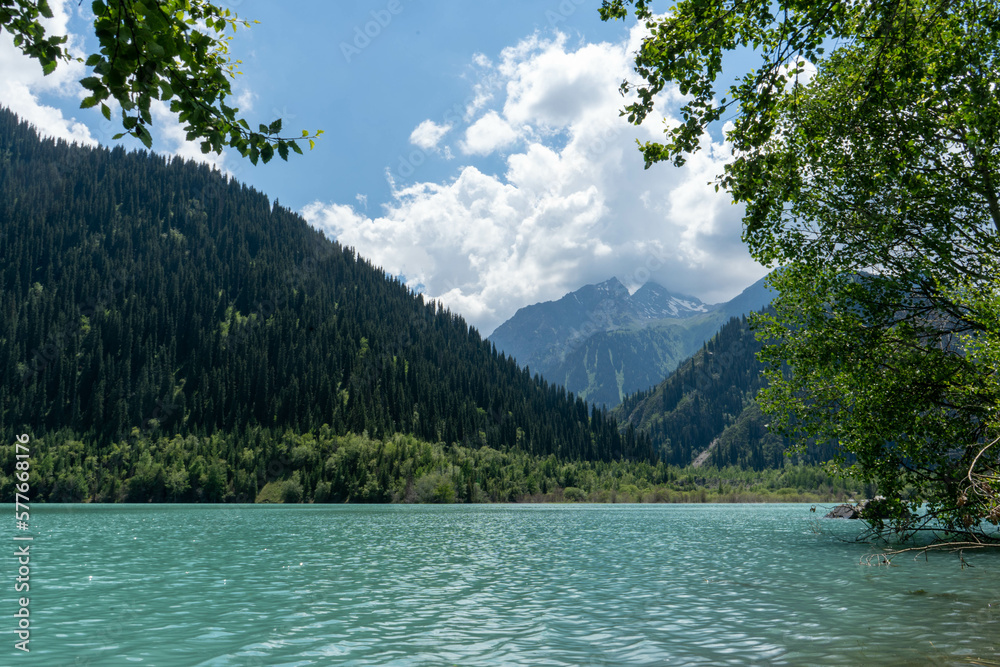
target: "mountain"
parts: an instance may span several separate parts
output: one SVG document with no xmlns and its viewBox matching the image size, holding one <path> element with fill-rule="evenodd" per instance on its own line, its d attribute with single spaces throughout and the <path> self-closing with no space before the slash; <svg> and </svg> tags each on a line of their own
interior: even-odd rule
<svg viewBox="0 0 1000 667">
<path fill-rule="evenodd" d="M 33 492 L 42 493 L 63 476 L 95 499 L 157 500 L 174 479 L 174 499 L 254 497 L 272 474 L 299 475 L 306 497 L 344 472 L 326 460 L 339 438 L 353 433 L 383 440 L 404 433 L 428 442 L 594 461 L 649 459 L 648 443 L 618 432 L 617 424 L 557 386 L 533 378 L 454 314 L 424 300 L 349 249 L 326 239 L 298 216 L 259 193 L 202 165 L 121 149 L 93 149 L 40 138 L 10 112 L 0 109 L 0 313 L 0 438 L 11 443 L 16 434 L 27 433 L 65 456 L 32 463 Z M 287 438 L 318 438 L 322 430 L 329 452 L 311 440 L 296 451 Z"/>
<path fill-rule="evenodd" d="M 672 374 L 653 388 L 630 395 L 612 412 L 621 420 L 650 435 L 654 447 L 669 464 L 688 465 L 743 412 L 763 385 L 762 366 L 755 356 L 762 346 L 755 338 L 745 317 L 732 318 L 691 357 L 683 362 Z"/>
<path fill-rule="evenodd" d="M 692 354 L 731 317 L 743 315 L 763 307 L 772 300 L 763 278 L 727 303 L 708 305 L 693 297 L 673 293 L 656 283 L 648 282 L 631 295 L 615 277 L 598 285 L 588 285 L 560 299 L 523 308 L 494 331 L 489 338 L 497 347 L 544 377 L 596 405 L 616 406 L 626 395 L 654 386 Z"/>
<path fill-rule="evenodd" d="M 713 308 L 704 304 L 695 297 L 673 294 L 658 284 L 648 281 L 627 299 L 638 321 L 649 321 L 667 318 L 684 318 L 707 312 Z"/>
<path fill-rule="evenodd" d="M 632 296 L 617 277 L 596 285 L 587 285 L 555 301 L 536 304 L 519 309 L 513 317 L 499 326 L 489 337 L 498 350 L 516 358 L 522 365 L 537 370 L 551 367 L 593 334 L 669 317 L 681 317 L 706 312 L 708 308 L 695 298 L 675 296 L 654 283 L 647 283 Z"/>
<path fill-rule="evenodd" d="M 764 385 L 763 366 L 756 357 L 762 346 L 755 338 L 745 315 L 732 318 L 693 355 L 655 387 L 629 396 L 611 412 L 621 423 L 649 436 L 659 456 L 668 463 L 681 466 L 706 464 L 718 467 L 732 466 L 758 470 L 783 467 L 788 442 L 767 430 L 768 420 L 755 401 L 757 394 Z M 835 448 L 813 446 L 798 460 L 808 463 L 818 463 L 831 459 Z"/>
</svg>

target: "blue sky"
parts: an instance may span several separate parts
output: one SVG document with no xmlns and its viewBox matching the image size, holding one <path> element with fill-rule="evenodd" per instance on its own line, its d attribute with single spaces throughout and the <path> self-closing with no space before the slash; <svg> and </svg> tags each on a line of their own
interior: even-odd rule
<svg viewBox="0 0 1000 667">
<path fill-rule="evenodd" d="M 438 2 L 395 0 L 364 2 L 233 0 L 226 7 L 261 23 L 238 33 L 231 46 L 244 74 L 233 84 L 244 112 L 253 123 L 283 118 L 286 130 L 325 130 L 313 152 L 255 167 L 235 155 L 208 156 L 212 163 L 304 215 L 309 222 L 461 314 L 487 334 L 521 307 L 615 276 L 633 289 L 649 279 L 712 303 L 732 297 L 767 271 L 750 260 L 740 241 L 740 210 L 708 185 L 730 153 L 718 136 L 682 170 L 664 164 L 645 171 L 634 140 L 657 139 L 681 98 L 675 89 L 661 95 L 662 116 L 637 129 L 620 120 L 618 84 L 630 74 L 630 57 L 642 36 L 635 23 L 601 23 L 596 0 Z M 5 33 L 0 40 L 0 101 L 53 136 L 109 145 L 117 130 L 95 110 L 80 110 L 82 65 L 65 65 L 49 77 L 17 53 Z M 52 31 L 67 31 L 80 51 L 91 52 L 89 2 L 55 1 Z M 204 161 L 197 146 L 189 145 L 165 108 L 155 115 L 154 150 Z"/>
</svg>

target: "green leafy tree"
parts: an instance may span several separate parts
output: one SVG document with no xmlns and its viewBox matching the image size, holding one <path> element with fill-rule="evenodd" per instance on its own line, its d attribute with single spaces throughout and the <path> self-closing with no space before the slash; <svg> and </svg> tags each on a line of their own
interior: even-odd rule
<svg viewBox="0 0 1000 667">
<path fill-rule="evenodd" d="M 200 140 L 203 153 L 220 153 L 229 146 L 254 163 L 270 161 L 276 153 L 286 161 L 290 151 L 302 154 L 298 141 L 307 141 L 311 149 L 322 130 L 312 134 L 304 129 L 299 136 L 284 136 L 281 118 L 253 129 L 248 121 L 238 115 L 239 109 L 226 103 L 232 94 L 231 85 L 241 61 L 230 58 L 229 43 L 237 29 L 252 24 L 219 5 L 201 0 L 94 0 L 92 8 L 95 15 L 94 29 L 100 48 L 84 60 L 93 73 L 79 82 L 90 94 L 80 103 L 82 108 L 100 107 L 104 116 L 111 121 L 113 99 L 120 108 L 123 132 L 115 136 L 133 135 L 149 148 L 152 142 L 150 105 L 152 100 L 169 101 L 191 141 Z M 24 54 L 40 61 L 46 76 L 55 70 L 59 62 L 74 59 L 67 48 L 66 35 L 49 35 L 40 19 L 54 16 L 47 0 L 0 0 L 0 27 L 12 34 L 14 43 Z"/>
<path fill-rule="evenodd" d="M 783 267 L 771 281 L 779 292 L 774 313 L 759 318 L 770 385 L 761 396 L 774 428 L 803 442 L 810 438 L 841 444 L 840 461 L 888 498 L 870 520 L 876 532 L 932 530 L 972 542 L 996 540 L 1000 423 L 1000 239 L 997 180 L 1000 176 L 1000 5 L 969 0 L 868 0 L 864 2 L 681 0 L 667 16 L 654 16 L 647 1 L 638 0 L 633 11 L 651 30 L 635 58 L 641 82 L 621 85 L 637 99 L 622 112 L 638 125 L 652 112 L 659 93 L 673 81 L 686 96 L 681 124 L 667 128 L 665 141 L 641 144 L 647 167 L 666 159 L 678 165 L 700 146 L 709 127 L 729 120 L 733 156 L 716 182 L 746 207 L 743 236 L 755 260 Z M 759 55 L 760 63 L 718 95 L 724 53 L 746 48 Z M 629 2 L 605 1 L 602 18 L 626 18 Z"/>
</svg>

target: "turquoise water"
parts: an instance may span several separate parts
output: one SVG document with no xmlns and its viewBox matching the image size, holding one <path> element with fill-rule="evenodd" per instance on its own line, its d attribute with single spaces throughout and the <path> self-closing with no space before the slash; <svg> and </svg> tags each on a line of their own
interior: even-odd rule
<svg viewBox="0 0 1000 667">
<path fill-rule="evenodd" d="M 30 655 L 14 650 L 14 557 L 3 558 L 2 635 L 1 665 L 64 665 L 528 665 L 859 665 L 1000 664 L 1000 554 L 966 554 L 972 568 L 961 568 L 956 556 L 900 557 L 895 567 L 869 567 L 858 564 L 869 548 L 842 540 L 856 535 L 857 522 L 816 520 L 808 505 L 302 506 L 34 505 L 32 511 Z"/>
</svg>

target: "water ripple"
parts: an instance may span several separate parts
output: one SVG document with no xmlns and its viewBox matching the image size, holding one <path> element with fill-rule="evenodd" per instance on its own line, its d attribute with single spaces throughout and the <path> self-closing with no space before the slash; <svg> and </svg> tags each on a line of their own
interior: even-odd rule
<svg viewBox="0 0 1000 667">
<path fill-rule="evenodd" d="M 943 556 L 878 569 L 858 565 L 867 547 L 840 540 L 858 529 L 849 522 L 815 522 L 805 506 L 352 506 L 348 507 L 50 506 L 32 512 L 39 532 L 32 553 L 32 651 L 18 665 L 273 666 L 336 665 L 918 665 L 957 665 L 1000 660 L 1000 558 L 978 553 L 970 570 Z"/>
</svg>

